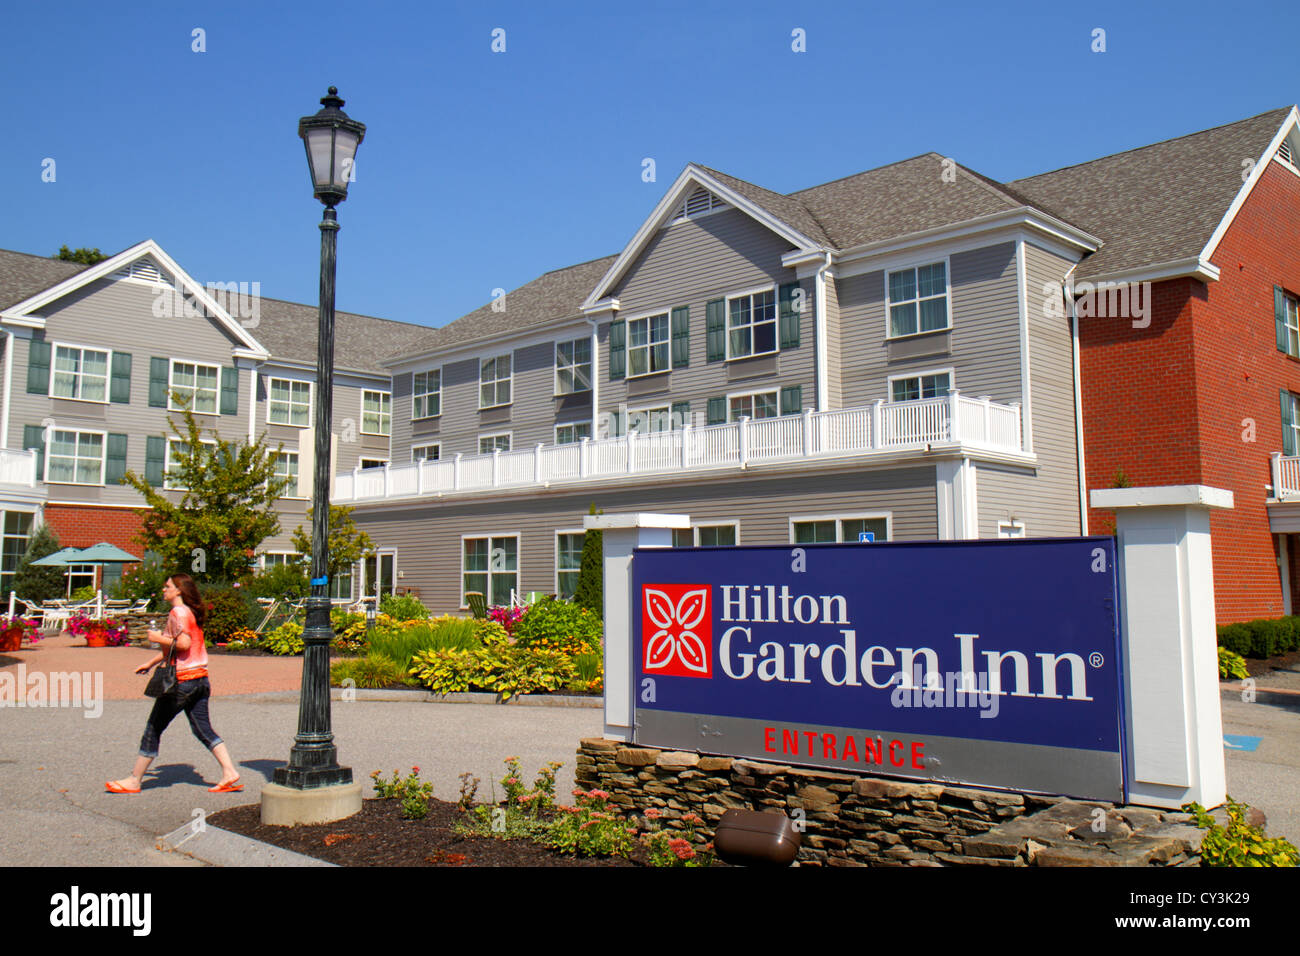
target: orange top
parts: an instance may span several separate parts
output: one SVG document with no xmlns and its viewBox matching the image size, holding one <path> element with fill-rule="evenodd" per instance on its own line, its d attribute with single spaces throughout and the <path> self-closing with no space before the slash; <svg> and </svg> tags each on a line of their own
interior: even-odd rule
<svg viewBox="0 0 1300 956">
<path fill-rule="evenodd" d="M 176 638 L 183 632 L 188 634 L 190 641 L 189 649 L 183 651 L 177 648 L 174 659 L 178 681 L 192 680 L 207 676 L 206 666 L 208 662 L 203 632 L 197 623 L 191 610 L 183 604 L 172 609 L 163 632 L 165 636 Z"/>
</svg>

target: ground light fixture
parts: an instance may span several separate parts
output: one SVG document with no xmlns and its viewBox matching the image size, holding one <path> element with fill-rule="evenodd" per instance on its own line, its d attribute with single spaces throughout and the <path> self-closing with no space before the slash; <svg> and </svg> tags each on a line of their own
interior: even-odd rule
<svg viewBox="0 0 1300 956">
<path fill-rule="evenodd" d="M 315 196 L 326 206 L 320 226 L 321 242 L 316 404 L 315 409 L 315 467 L 312 513 L 311 588 L 307 603 L 298 730 L 287 764 L 275 769 L 272 783 L 262 790 L 262 821 L 274 825 L 328 822 L 349 816 L 361 810 L 361 786 L 353 781 L 351 768 L 339 765 L 331 727 L 329 675 L 329 651 L 334 635 L 330 619 L 331 608 L 328 554 L 333 367 L 334 363 L 336 239 L 339 228 L 335 207 L 347 198 L 348 184 L 354 180 L 355 153 L 365 134 L 365 125 L 347 116 L 336 87 L 330 87 L 317 114 L 299 119 L 298 132 L 304 142 Z"/>
</svg>

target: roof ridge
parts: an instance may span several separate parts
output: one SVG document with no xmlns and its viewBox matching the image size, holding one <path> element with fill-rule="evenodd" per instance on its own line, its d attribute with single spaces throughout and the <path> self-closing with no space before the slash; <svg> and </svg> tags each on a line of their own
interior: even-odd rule
<svg viewBox="0 0 1300 956">
<path fill-rule="evenodd" d="M 793 199 L 800 194 L 805 193 L 861 176 L 930 156 L 940 156 L 932 150 L 924 153 L 868 169 L 863 170 L 786 194 L 781 194 Z"/>
</svg>

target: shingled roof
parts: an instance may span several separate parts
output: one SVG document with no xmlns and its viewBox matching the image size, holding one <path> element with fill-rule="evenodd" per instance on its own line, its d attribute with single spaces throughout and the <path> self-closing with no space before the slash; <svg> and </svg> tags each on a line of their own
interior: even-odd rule
<svg viewBox="0 0 1300 956">
<path fill-rule="evenodd" d="M 1010 186 L 1037 203 L 1055 210 L 1069 222 L 1103 239 L 1104 245 L 1079 265 L 1075 275 L 1082 279 L 1198 256 L 1223 218 L 1242 185 L 1243 160 L 1258 160 L 1292 107 L 1269 111 L 1248 119 L 1012 182 Z"/>
<path fill-rule="evenodd" d="M 85 264 L 0 249 L 0 309 L 6 309 L 33 296 L 42 291 L 87 268 Z"/>
<path fill-rule="evenodd" d="M 410 351 L 432 332 L 429 327 L 345 312 L 335 311 L 335 354 L 337 367 L 388 375 L 381 365 L 382 358 Z M 271 354 L 273 358 L 315 365 L 317 359 L 318 307 L 261 297 L 257 326 L 248 330 Z"/>
</svg>

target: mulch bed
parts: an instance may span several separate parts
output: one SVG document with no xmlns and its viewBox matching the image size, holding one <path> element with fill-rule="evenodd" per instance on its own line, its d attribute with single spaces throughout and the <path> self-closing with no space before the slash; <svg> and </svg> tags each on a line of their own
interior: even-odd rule
<svg viewBox="0 0 1300 956">
<path fill-rule="evenodd" d="M 1267 676 L 1271 671 L 1278 670 L 1300 671 L 1300 650 L 1266 659 L 1259 659 L 1245 658 L 1248 673 L 1253 677 Z"/>
<path fill-rule="evenodd" d="M 402 820 L 399 799 L 366 799 L 359 815 L 326 824 L 279 827 L 260 823 L 260 804 L 245 805 L 214 813 L 205 818 L 214 826 L 341 866 L 358 867 L 462 866 L 483 867 L 628 867 L 637 865 L 621 858 L 585 858 L 554 852 L 524 839 L 503 839 L 460 836 L 451 827 L 462 816 L 456 805 L 435 799 L 430 800 L 428 816 L 420 820 Z"/>
</svg>

